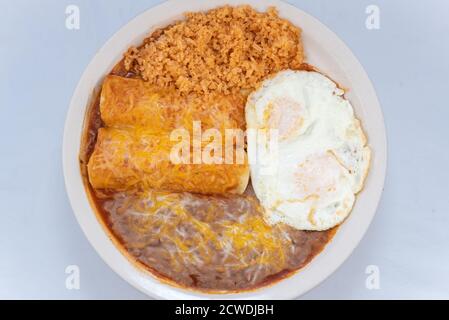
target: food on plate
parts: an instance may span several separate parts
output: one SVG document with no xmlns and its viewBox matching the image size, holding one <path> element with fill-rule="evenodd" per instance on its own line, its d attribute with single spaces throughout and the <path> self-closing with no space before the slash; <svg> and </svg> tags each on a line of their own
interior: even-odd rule
<svg viewBox="0 0 449 320">
<path fill-rule="evenodd" d="M 137 261 L 158 274 L 183 286 L 213 290 L 238 290 L 247 289 L 270 283 L 274 280 L 288 275 L 289 270 L 295 270 L 305 265 L 332 238 L 333 232 L 311 232 L 297 230 L 286 225 L 271 226 L 265 223 L 256 198 L 250 193 L 241 196 L 215 197 L 197 195 L 189 193 L 168 193 L 152 191 L 141 193 L 117 193 L 102 203 L 102 207 L 109 215 L 109 220 L 115 233 L 120 235 L 123 243 L 129 253 L 136 257 Z"/>
<path fill-rule="evenodd" d="M 88 194 L 106 230 L 125 255 L 139 266 L 173 285 L 214 293 L 249 290 L 272 284 L 290 275 L 304 266 L 320 253 L 336 232 L 337 226 L 349 214 L 356 194 L 363 186 L 370 155 L 363 132 L 350 104 L 336 84 L 307 65 L 304 59 L 301 29 L 279 15 L 274 7 L 260 13 L 249 6 L 226 6 L 203 12 L 187 13 L 184 19 L 154 31 L 138 46 L 131 47 L 103 81 L 100 92 L 87 112 L 80 156 L 81 169 Z M 251 140 L 250 129 L 258 131 L 277 130 L 279 153 L 274 157 L 269 153 L 267 141 Z M 204 149 L 212 156 L 223 156 L 225 161 L 204 162 Z M 198 129 L 202 134 L 210 130 L 218 134 L 214 136 L 203 135 L 195 146 Z M 242 133 L 241 139 L 226 140 L 229 132 Z M 172 154 L 181 144 L 183 155 L 175 161 Z M 188 136 L 189 145 L 179 140 L 178 129 Z M 267 164 L 275 169 L 271 176 L 261 169 Z M 219 149 L 207 149 L 212 140 Z M 202 151 L 199 163 L 195 155 L 198 150 Z M 229 150 L 232 155 L 229 162 L 226 154 Z"/>
<path fill-rule="evenodd" d="M 265 12 L 258 12 L 249 6 L 227 6 L 204 12 L 186 13 L 186 19 L 153 33 L 140 47 L 131 47 L 125 57 L 126 70 L 138 73 L 145 80 L 158 86 L 175 88 L 181 93 L 196 92 L 200 94 L 207 94 L 211 92 L 230 93 L 238 93 L 242 90 L 252 90 L 269 75 L 288 68 L 296 69 L 300 68 L 304 58 L 300 29 L 287 20 L 279 17 L 275 8 L 270 8 Z"/>
<path fill-rule="evenodd" d="M 222 131 L 235 128 L 245 129 L 244 114 L 245 100 L 239 96 L 216 94 L 211 94 L 206 96 L 190 95 L 181 97 L 175 90 L 159 88 L 141 79 L 131 78 L 110 75 L 105 78 L 102 87 L 100 101 L 100 108 L 101 118 L 107 127 L 120 127 L 141 126 L 157 134 L 168 133 L 177 128 L 186 128 L 191 132 L 193 121 L 201 121 L 202 129 L 216 128 Z"/>
<path fill-rule="evenodd" d="M 249 171 L 247 163 L 227 165 L 209 164 L 195 164 L 190 160 L 193 156 L 191 153 L 188 163 L 176 163 L 171 160 L 171 152 L 176 142 L 171 141 L 168 135 L 163 135 L 152 134 L 151 130 L 148 131 L 144 128 L 139 127 L 135 128 L 99 128 L 97 142 L 88 164 L 89 181 L 95 189 L 112 189 L 121 191 L 136 188 L 147 190 L 152 189 L 180 192 L 184 191 L 205 194 L 220 194 L 235 193 L 240 194 L 244 192 L 248 183 Z"/>
<path fill-rule="evenodd" d="M 268 149 L 270 144 L 254 140 L 248 140 L 252 184 L 256 194 L 265 210 L 266 218 L 272 223 L 282 222 L 301 230 L 326 230 L 339 224 L 349 215 L 355 200 L 355 196 L 362 188 L 369 166 L 371 153 L 359 121 L 355 117 L 351 103 L 343 97 L 344 91 L 328 78 L 317 72 L 286 70 L 267 80 L 248 98 L 246 109 L 246 119 L 248 128 L 259 130 L 276 130 L 278 147 L 275 154 Z M 273 167 L 269 173 L 263 171 L 263 159 L 250 159 L 256 155 L 270 156 L 270 163 Z"/>
<path fill-rule="evenodd" d="M 160 190 L 209 194 L 243 193 L 248 183 L 249 171 L 245 155 L 242 163 L 225 165 L 194 163 L 194 155 L 189 146 L 185 158 L 180 158 L 178 162 L 172 161 L 172 150 L 179 143 L 178 138 L 171 135 L 175 129 L 185 129 L 189 134 L 190 143 L 195 121 L 201 130 L 215 129 L 224 134 L 227 129 L 241 129 L 245 128 L 244 117 L 244 100 L 239 96 L 212 94 L 206 98 L 196 95 L 180 96 L 174 90 L 158 88 L 140 79 L 110 75 L 105 78 L 101 92 L 99 107 L 104 127 L 98 129 L 96 145 L 87 166 L 90 184 L 97 189 L 106 189 L 123 190 L 139 188 L 147 190 L 151 188 Z M 227 146 L 222 142 L 222 150 Z M 236 145 L 231 146 L 236 149 Z"/>
</svg>

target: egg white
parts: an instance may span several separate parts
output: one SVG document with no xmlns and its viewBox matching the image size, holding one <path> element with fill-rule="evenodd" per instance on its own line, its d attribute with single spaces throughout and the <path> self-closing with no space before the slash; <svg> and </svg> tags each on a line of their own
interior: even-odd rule
<svg viewBox="0 0 449 320">
<path fill-rule="evenodd" d="M 282 222 L 301 230 L 326 230 L 339 224 L 349 215 L 355 200 L 355 195 L 362 189 L 369 167 L 371 153 L 359 121 L 355 118 L 352 106 L 343 96 L 344 92 L 335 83 L 325 76 L 317 72 L 286 70 L 263 82 L 261 86 L 249 96 L 246 108 L 246 120 L 248 129 L 257 132 L 257 139 L 248 139 L 248 157 L 253 188 L 264 209 L 267 221 L 272 224 Z M 276 148 L 260 137 L 268 137 L 274 132 L 271 142 L 275 142 Z"/>
</svg>

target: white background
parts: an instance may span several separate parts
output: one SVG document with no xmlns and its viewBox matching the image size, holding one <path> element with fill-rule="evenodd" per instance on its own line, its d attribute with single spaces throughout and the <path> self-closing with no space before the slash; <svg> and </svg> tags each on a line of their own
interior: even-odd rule
<svg viewBox="0 0 449 320">
<path fill-rule="evenodd" d="M 75 219 L 65 193 L 61 162 L 61 153 L 63 126 L 70 98 L 83 71 L 95 53 L 111 35 L 135 16 L 161 1 L 141 0 L 126 1 L 118 0 L 0 0 L 0 292 L 0 298 L 75 299 L 138 299 L 146 297 L 117 276 L 99 257 L 87 241 Z M 398 298 L 449 298 L 449 142 L 449 2 L 441 0 L 424 1 L 412 0 L 367 1 L 363 0 L 291 0 L 289 2 L 319 19 L 341 37 L 360 60 L 374 84 L 384 112 L 389 144 L 389 160 L 385 191 L 376 216 L 367 234 L 353 254 L 340 269 L 320 285 L 301 298 L 340 298 L 383 299 Z M 65 26 L 65 7 L 70 4 L 78 5 L 81 11 L 81 29 L 71 32 Z M 78 265 L 81 271 L 81 290 L 67 290 L 65 268 L 69 265 Z M 366 7 L 371 4 L 379 5 L 381 22 L 379 31 L 365 28 Z M 365 285 L 366 277 L 365 270 L 369 264 L 380 268 L 380 290 L 368 290 Z"/>
</svg>

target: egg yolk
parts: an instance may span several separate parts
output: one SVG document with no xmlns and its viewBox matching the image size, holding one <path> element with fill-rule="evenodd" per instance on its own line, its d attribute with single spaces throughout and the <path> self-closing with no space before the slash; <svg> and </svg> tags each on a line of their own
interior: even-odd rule
<svg viewBox="0 0 449 320">
<path fill-rule="evenodd" d="M 283 97 L 284 98 L 278 98 L 270 103 L 265 110 L 264 115 L 264 119 L 266 124 L 269 129 L 277 129 L 278 131 L 280 140 L 286 140 L 294 134 L 298 132 L 302 125 L 304 120 L 304 109 L 302 105 L 295 101 L 291 99 Z"/>
<path fill-rule="evenodd" d="M 300 199 L 305 200 L 311 197 L 321 198 L 336 191 L 337 184 L 342 174 L 343 169 L 335 157 L 329 152 L 328 153 L 308 157 L 305 161 L 299 164 L 295 173 L 295 179 L 296 191 Z"/>
</svg>

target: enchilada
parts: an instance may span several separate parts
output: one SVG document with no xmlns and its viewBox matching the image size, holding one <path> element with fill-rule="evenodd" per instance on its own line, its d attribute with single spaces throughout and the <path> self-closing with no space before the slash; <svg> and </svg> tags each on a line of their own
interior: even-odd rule
<svg viewBox="0 0 449 320">
<path fill-rule="evenodd" d="M 189 192 L 205 194 L 218 194 L 235 193 L 240 194 L 245 191 L 249 177 L 249 169 L 246 161 L 242 164 L 204 164 L 182 163 L 176 164 L 170 158 L 171 151 L 177 142 L 171 141 L 169 135 L 161 135 L 153 134 L 151 129 L 139 128 L 100 128 L 98 132 L 97 143 L 88 163 L 88 170 L 90 183 L 94 188 L 103 189 L 125 190 L 135 188 L 146 190 L 152 189 L 183 192 Z"/>
<path fill-rule="evenodd" d="M 239 95 L 224 95 L 216 94 L 204 96 L 193 95 L 181 96 L 174 90 L 158 88 L 140 79 L 119 77 L 119 76 L 110 75 L 105 78 L 102 88 L 100 100 L 100 107 L 101 117 L 105 125 L 111 127 L 143 126 L 157 133 L 166 132 L 181 127 L 191 130 L 193 121 L 201 121 L 203 129 L 216 128 L 223 132 L 227 129 L 245 129 L 244 112 L 245 99 Z"/>
</svg>

